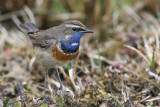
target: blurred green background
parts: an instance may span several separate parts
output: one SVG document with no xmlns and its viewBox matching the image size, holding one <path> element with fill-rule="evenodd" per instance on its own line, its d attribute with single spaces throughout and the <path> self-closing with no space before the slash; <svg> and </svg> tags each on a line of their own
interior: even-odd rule
<svg viewBox="0 0 160 107">
<path fill-rule="evenodd" d="M 153 15 L 158 16 L 159 14 L 158 8 L 160 3 L 159 0 L 82 0 L 78 1 L 74 0 L 0 0 L 0 22 L 3 23 L 10 22 L 9 20 L 11 19 L 13 15 L 16 15 L 16 17 L 23 19 L 22 22 L 35 21 L 37 26 L 42 29 L 48 28 L 59 24 L 67 20 L 73 20 L 71 19 L 83 21 L 82 22 L 89 27 L 94 27 L 101 34 L 98 36 L 103 36 L 101 39 L 103 40 L 105 32 L 109 33 L 108 32 L 107 29 L 104 28 L 112 22 L 110 21 L 117 18 L 115 17 L 119 17 L 119 14 L 124 13 L 122 12 L 126 11 L 127 7 L 132 7 L 137 11 L 145 9 L 145 10 L 150 11 Z M 32 11 L 35 17 L 35 19 L 33 19 L 32 14 L 30 11 Z"/>
<path fill-rule="evenodd" d="M 123 31 L 126 30 L 123 26 L 123 20 L 128 21 L 130 20 L 126 18 L 130 13 L 130 17 L 131 16 L 135 13 L 140 13 L 141 11 L 145 11 L 149 12 L 156 17 L 159 17 L 159 7 L 160 1 L 158 0 L 82 0 L 78 1 L 74 0 L 0 0 L 0 23 L 7 28 L 8 32 L 11 29 L 15 29 L 15 25 L 20 23 L 31 22 L 36 23 L 39 29 L 46 29 L 57 25 L 65 21 L 70 20 L 78 20 L 82 22 L 89 28 L 94 30 L 95 31 L 95 35 L 93 37 L 94 43 L 96 40 L 100 43 L 103 43 L 110 40 L 114 36 Z M 122 26 L 117 24 L 121 24 L 122 22 Z M 16 20 L 18 17 L 18 21 Z M 110 55 L 112 56 L 112 52 Z"/>
<path fill-rule="evenodd" d="M 154 15 L 158 15 L 156 7 L 157 9 L 159 2 L 158 0 L 82 0 L 78 1 L 74 0 L 0 0 L 0 14 L 3 15 L 7 13 L 15 12 L 19 15 L 17 16 L 22 16 L 16 11 L 22 10 L 26 7 L 23 6 L 28 6 L 33 12 L 36 17 L 36 20 L 38 24 L 45 28 L 45 27 L 49 27 L 55 25 L 60 21 L 61 22 L 62 21 L 74 19 L 80 20 L 89 26 L 97 25 L 102 24 L 111 18 L 114 18 L 114 14 L 117 14 L 124 11 L 126 6 L 135 6 L 136 9 L 135 3 L 139 2 L 143 2 L 145 5 L 144 9 L 145 8 L 148 8 Z M 5 21 L 7 17 L 3 18 L 2 15 L 0 21 Z M 141 3 L 140 7 L 142 5 Z"/>
</svg>

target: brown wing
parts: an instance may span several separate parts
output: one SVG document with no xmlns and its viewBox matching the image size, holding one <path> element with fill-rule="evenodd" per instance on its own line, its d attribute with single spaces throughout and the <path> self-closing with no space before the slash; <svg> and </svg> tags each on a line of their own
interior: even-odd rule
<svg viewBox="0 0 160 107">
<path fill-rule="evenodd" d="M 51 33 L 50 29 L 46 30 L 38 30 L 36 26 L 32 23 L 26 23 L 24 24 L 19 25 L 20 29 L 25 33 L 28 34 L 29 37 L 33 44 L 33 46 L 35 46 L 45 48 L 49 47 L 57 40 L 56 37 L 52 32 L 53 32 L 54 32 L 54 28 L 52 28 L 52 31 Z"/>
</svg>

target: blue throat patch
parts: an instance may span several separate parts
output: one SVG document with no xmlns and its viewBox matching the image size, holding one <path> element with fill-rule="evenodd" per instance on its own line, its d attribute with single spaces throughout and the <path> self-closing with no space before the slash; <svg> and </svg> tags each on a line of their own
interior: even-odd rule
<svg viewBox="0 0 160 107">
<path fill-rule="evenodd" d="M 63 52 L 66 53 L 70 54 L 70 53 L 74 54 L 73 53 L 77 52 L 77 51 L 79 48 L 80 39 L 83 35 L 85 33 L 81 32 L 77 32 L 79 33 L 72 34 L 69 40 L 67 41 L 59 40 L 60 45 L 61 43 L 60 47 Z"/>
</svg>

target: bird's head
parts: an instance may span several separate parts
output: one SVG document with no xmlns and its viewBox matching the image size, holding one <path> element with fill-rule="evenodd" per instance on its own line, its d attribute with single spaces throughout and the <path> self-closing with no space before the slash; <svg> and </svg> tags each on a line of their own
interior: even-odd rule
<svg viewBox="0 0 160 107">
<path fill-rule="evenodd" d="M 93 33 L 93 31 L 91 30 L 86 29 L 86 26 L 81 23 L 82 22 L 76 21 L 67 21 L 63 23 L 59 26 L 62 28 L 63 28 L 63 33 L 65 34 L 62 39 L 59 40 L 58 43 L 59 48 L 65 53 L 69 54 L 73 54 L 73 53 L 77 52 L 78 48 L 79 50 L 79 45 L 81 37 L 86 33 Z"/>
</svg>

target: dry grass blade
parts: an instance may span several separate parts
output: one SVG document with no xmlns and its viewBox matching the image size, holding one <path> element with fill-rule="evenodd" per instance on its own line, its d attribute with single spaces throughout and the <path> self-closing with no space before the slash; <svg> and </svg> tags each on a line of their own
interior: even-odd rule
<svg viewBox="0 0 160 107">
<path fill-rule="evenodd" d="M 71 90 L 65 86 L 63 84 L 63 86 L 64 91 L 68 92 L 67 91 L 74 97 L 75 96 L 72 90 Z M 60 83 L 54 80 L 55 79 L 50 79 L 51 84 L 53 84 L 57 87 L 60 88 Z"/>
<path fill-rule="evenodd" d="M 124 45 L 124 47 L 126 47 L 134 51 L 144 59 L 149 66 L 150 64 L 150 63 L 147 59 L 145 55 L 137 49 L 129 45 Z"/>
<path fill-rule="evenodd" d="M 97 55 L 89 53 L 86 54 L 91 58 L 97 59 L 101 59 L 99 60 L 103 61 L 111 65 L 115 64 L 114 63 L 114 61 L 112 61 L 102 56 Z"/>
<path fill-rule="evenodd" d="M 148 102 L 155 101 L 159 101 L 160 99 L 160 97 L 157 97 L 153 98 L 146 100 Z"/>
<path fill-rule="evenodd" d="M 81 51 L 79 51 L 78 56 L 76 58 L 74 68 L 74 74 L 75 72 L 74 78 L 76 75 L 76 71 L 79 60 L 80 54 L 81 56 Z"/>
<path fill-rule="evenodd" d="M 62 67 L 61 65 L 59 68 L 64 77 L 67 82 L 71 84 L 70 80 L 68 76 L 65 72 L 63 68 Z"/>
<path fill-rule="evenodd" d="M 62 67 L 61 65 L 59 68 L 65 79 L 71 86 L 75 91 L 75 82 L 73 82 L 74 80 L 74 74 L 75 76 L 74 72 L 75 73 L 74 71 L 71 75 L 73 76 L 68 75 L 70 76 L 67 75 Z M 69 75 L 70 74 L 70 70 L 72 70 L 71 68 L 69 71 Z"/>
<path fill-rule="evenodd" d="M 71 82 L 71 83 L 73 87 L 74 91 L 77 91 L 74 78 L 74 73 L 76 73 L 72 70 L 74 69 L 70 69 L 69 71 L 69 75 Z"/>
<path fill-rule="evenodd" d="M 150 95 L 146 97 L 139 102 L 144 102 L 151 97 Z"/>
</svg>

